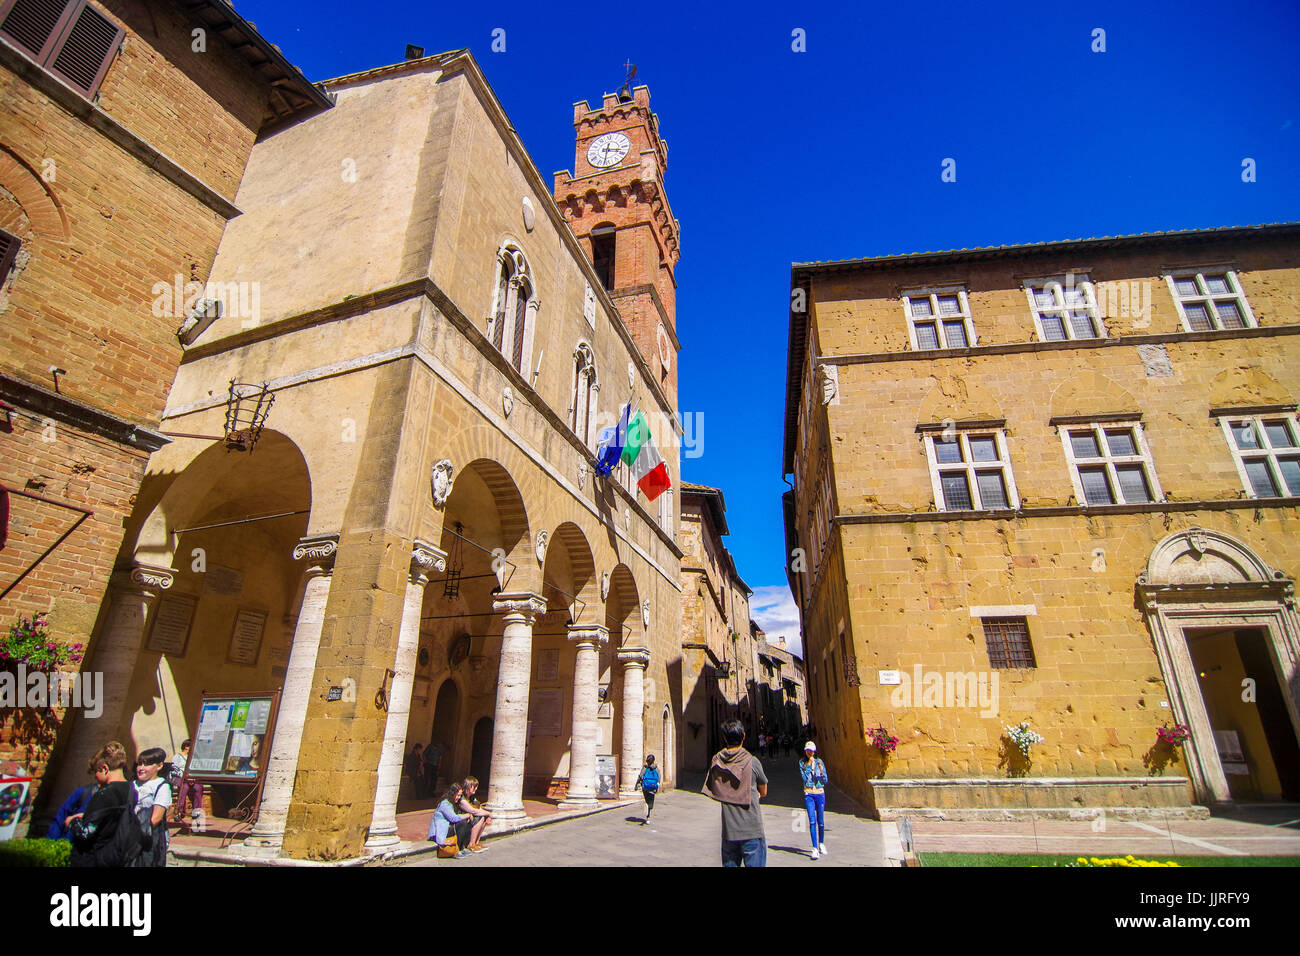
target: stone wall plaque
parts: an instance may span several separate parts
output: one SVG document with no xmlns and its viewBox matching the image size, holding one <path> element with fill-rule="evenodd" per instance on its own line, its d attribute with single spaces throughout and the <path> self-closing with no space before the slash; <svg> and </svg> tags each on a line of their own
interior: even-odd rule
<svg viewBox="0 0 1300 956">
<path fill-rule="evenodd" d="M 246 609 L 242 609 L 237 613 L 231 636 L 227 660 L 232 663 L 250 666 L 254 666 L 257 661 L 267 616 L 265 612 Z"/>
<path fill-rule="evenodd" d="M 529 712 L 530 736 L 545 737 L 557 737 L 561 736 L 563 693 L 562 689 L 534 688 L 530 696 Z"/>
<path fill-rule="evenodd" d="M 204 592 L 226 597 L 238 597 L 242 594 L 243 572 L 236 569 L 213 564 L 209 564 L 203 575 Z"/>
<path fill-rule="evenodd" d="M 198 598 L 191 595 L 167 593 L 160 599 L 148 645 L 149 650 L 175 657 L 180 657 L 184 655 Z"/>
<path fill-rule="evenodd" d="M 540 683 L 554 683 L 558 681 L 559 671 L 559 649 L 543 649 L 538 652 L 538 659 L 536 680 Z"/>
</svg>

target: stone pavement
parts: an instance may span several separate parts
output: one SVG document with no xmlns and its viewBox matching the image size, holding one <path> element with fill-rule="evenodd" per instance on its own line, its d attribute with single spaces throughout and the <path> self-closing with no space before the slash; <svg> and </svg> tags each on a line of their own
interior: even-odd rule
<svg viewBox="0 0 1300 956">
<path fill-rule="evenodd" d="M 458 860 L 440 860 L 425 854 L 391 865 L 451 867 L 582 866 L 720 866 L 721 815 L 717 803 L 700 793 L 703 775 L 688 775 L 678 790 L 660 792 L 650 824 L 642 826 L 644 803 L 616 808 L 588 817 L 486 840 L 488 851 Z M 885 866 L 885 825 L 867 817 L 854 801 L 833 788 L 827 795 L 826 838 L 829 855 L 814 863 L 808 855 L 811 848 L 796 758 L 767 758 L 762 761 L 770 781 L 768 797 L 762 801 L 770 867 Z"/>
<path fill-rule="evenodd" d="M 1130 854 L 1141 857 L 1195 856 L 1300 856 L 1300 804 L 1246 805 L 1206 820 L 1152 818 L 1134 822 L 1101 817 L 1092 821 L 1032 820 L 1009 822 L 913 820 L 913 840 L 917 852 L 1010 853 L 1062 854 L 1112 857 Z"/>
</svg>

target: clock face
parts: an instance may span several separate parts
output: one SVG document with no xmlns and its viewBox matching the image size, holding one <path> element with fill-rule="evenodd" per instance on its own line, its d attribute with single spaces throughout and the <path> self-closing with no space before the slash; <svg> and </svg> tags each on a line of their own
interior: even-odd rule
<svg viewBox="0 0 1300 956">
<path fill-rule="evenodd" d="M 591 142 L 587 154 L 588 162 L 595 168 L 607 168 L 618 164 L 625 158 L 630 149 L 630 142 L 627 136 L 621 133 L 608 133 L 600 136 Z"/>
</svg>

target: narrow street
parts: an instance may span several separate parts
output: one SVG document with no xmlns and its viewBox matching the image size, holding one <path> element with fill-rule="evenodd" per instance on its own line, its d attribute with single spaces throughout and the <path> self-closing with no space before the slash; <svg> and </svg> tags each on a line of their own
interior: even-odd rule
<svg viewBox="0 0 1300 956">
<path fill-rule="evenodd" d="M 687 775 L 680 789 L 660 794 L 650 824 L 642 826 L 644 803 L 487 840 L 488 851 L 458 860 L 439 860 L 432 853 L 395 865 L 452 867 L 589 866 L 720 866 L 720 814 L 717 803 L 701 793 L 702 775 Z M 862 809 L 838 791 L 828 792 L 826 819 L 828 855 L 815 862 L 809 858 L 810 842 L 795 757 L 762 760 L 770 781 L 768 796 L 762 802 L 768 849 L 769 867 L 886 866 L 880 822 L 859 815 Z"/>
</svg>

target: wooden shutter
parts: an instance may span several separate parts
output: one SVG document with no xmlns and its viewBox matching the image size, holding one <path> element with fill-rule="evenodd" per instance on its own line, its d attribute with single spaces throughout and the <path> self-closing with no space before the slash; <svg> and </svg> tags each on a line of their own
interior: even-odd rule
<svg viewBox="0 0 1300 956">
<path fill-rule="evenodd" d="M 15 258 L 21 244 L 18 238 L 0 229 L 0 287 L 7 280 Z"/>
<path fill-rule="evenodd" d="M 0 33 L 21 47 L 34 59 L 43 64 L 84 0 L 0 0 Z"/>
<path fill-rule="evenodd" d="M 89 96 L 93 96 L 97 91 L 120 44 L 124 31 L 96 9 L 85 5 L 78 13 L 65 37 L 51 54 L 50 68 L 52 72 Z"/>
</svg>

